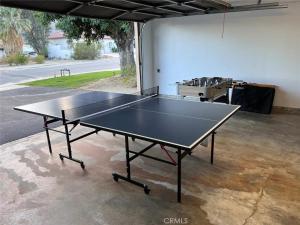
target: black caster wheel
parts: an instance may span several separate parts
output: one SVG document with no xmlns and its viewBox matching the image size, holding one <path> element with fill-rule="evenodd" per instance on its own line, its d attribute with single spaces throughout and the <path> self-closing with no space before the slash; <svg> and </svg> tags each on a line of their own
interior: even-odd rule
<svg viewBox="0 0 300 225">
<path fill-rule="evenodd" d="M 85 166 L 83 162 L 81 162 L 80 165 L 83 170 L 85 170 Z"/>
<path fill-rule="evenodd" d="M 132 137 L 132 141 L 134 142 L 135 140 L 136 139 Z"/>
<path fill-rule="evenodd" d="M 114 181 L 118 182 L 118 178 L 117 175 L 113 174 L 113 177 Z"/>
<path fill-rule="evenodd" d="M 144 193 L 148 195 L 150 193 L 150 189 L 145 185 L 144 189 Z"/>
<path fill-rule="evenodd" d="M 116 135 L 114 132 L 113 134 L 114 138 Z"/>
<path fill-rule="evenodd" d="M 63 161 L 64 159 L 62 155 L 59 155 L 60 160 Z"/>
</svg>

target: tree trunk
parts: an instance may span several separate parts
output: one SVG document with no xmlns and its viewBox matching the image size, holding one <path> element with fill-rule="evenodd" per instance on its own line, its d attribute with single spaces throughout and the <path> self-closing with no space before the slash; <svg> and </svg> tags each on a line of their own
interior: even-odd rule
<svg viewBox="0 0 300 225">
<path fill-rule="evenodd" d="M 135 68 L 134 50 L 133 45 L 133 40 L 127 40 L 129 41 L 125 41 L 120 45 L 121 44 L 117 44 L 119 51 L 120 60 L 120 64 L 121 70 L 123 75 L 127 75 L 123 73 L 125 72 L 125 71 L 132 68 Z"/>
<path fill-rule="evenodd" d="M 31 25 L 29 29 L 24 32 L 24 36 L 28 43 L 34 49 L 37 54 L 46 56 L 47 58 L 47 47 L 48 41 L 49 25 L 42 24 L 41 20 L 36 12 L 31 11 L 27 10 L 22 10 L 22 14 L 21 14 L 23 19 L 29 20 Z"/>
<path fill-rule="evenodd" d="M 133 23 L 128 23 L 128 28 L 125 32 L 118 24 L 114 30 L 111 35 L 111 36 L 114 40 L 117 46 L 119 51 L 120 61 L 120 65 L 122 73 L 122 75 L 129 75 L 133 73 L 135 74 L 136 73 L 135 69 L 134 48 L 134 28 Z"/>
</svg>

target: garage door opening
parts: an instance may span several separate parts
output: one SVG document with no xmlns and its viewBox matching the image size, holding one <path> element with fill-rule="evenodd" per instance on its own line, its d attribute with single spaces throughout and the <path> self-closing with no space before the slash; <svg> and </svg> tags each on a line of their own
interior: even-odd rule
<svg viewBox="0 0 300 225">
<path fill-rule="evenodd" d="M 3 67 L 0 86 L 19 85 L 33 87 L 45 87 L 50 88 L 73 89 L 119 92 L 120 93 L 134 93 L 137 89 L 136 56 L 134 22 L 104 20 L 104 19 L 91 19 L 66 15 L 64 16 L 42 12 L 21 9 L 9 8 L 1 8 L 0 14 L 3 19 L 3 24 L 4 28 L 1 32 L 2 46 L 1 63 Z"/>
</svg>

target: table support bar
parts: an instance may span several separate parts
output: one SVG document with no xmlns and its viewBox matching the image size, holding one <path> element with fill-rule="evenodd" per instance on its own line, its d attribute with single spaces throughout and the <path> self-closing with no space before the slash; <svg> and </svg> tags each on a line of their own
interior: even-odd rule
<svg viewBox="0 0 300 225">
<path fill-rule="evenodd" d="M 95 133 L 98 133 L 100 131 L 98 130 L 94 130 L 94 131 L 87 133 L 75 138 L 70 140 L 71 143 L 81 139 L 85 137 L 89 136 Z"/>
<path fill-rule="evenodd" d="M 144 149 L 139 152 L 131 151 L 129 149 L 129 152 L 135 154 L 128 159 L 131 161 L 141 155 L 144 155 L 142 154 L 156 145 L 156 143 L 152 143 L 152 144 L 148 146 Z"/>
</svg>

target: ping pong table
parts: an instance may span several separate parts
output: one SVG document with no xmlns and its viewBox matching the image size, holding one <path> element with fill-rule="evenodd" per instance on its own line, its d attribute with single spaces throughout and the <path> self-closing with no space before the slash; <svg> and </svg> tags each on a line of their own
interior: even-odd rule
<svg viewBox="0 0 300 225">
<path fill-rule="evenodd" d="M 84 162 L 73 157 L 71 143 L 101 131 L 105 131 L 124 136 L 125 142 L 127 175 L 125 176 L 115 173 L 112 174 L 115 181 L 121 179 L 143 188 L 145 193 L 149 194 L 150 190 L 148 186 L 132 178 L 131 173 L 130 162 L 140 156 L 148 158 L 177 167 L 177 201 L 181 203 L 181 162 L 184 157 L 191 154 L 193 149 L 211 135 L 211 152 L 210 163 L 213 164 L 214 152 L 214 142 L 216 130 L 231 117 L 238 110 L 240 106 L 182 100 L 173 98 L 167 98 L 160 95 L 158 87 L 145 90 L 142 95 L 130 94 L 123 94 L 104 92 L 92 92 L 16 107 L 13 109 L 42 116 L 44 120 L 44 125 L 50 154 L 52 154 L 52 149 L 49 131 L 59 132 L 65 135 L 68 151 L 68 155 L 59 154 L 60 160 L 68 159 L 78 163 L 85 169 Z M 129 148 L 129 138 L 143 140 L 151 143 L 147 147 L 139 151 L 134 151 Z M 168 158 L 168 160 L 146 154 L 154 145 L 159 145 Z M 92 130 L 77 137 L 70 139 L 71 132 L 79 125 L 93 129 Z M 50 127 L 49 125 L 56 122 L 61 122 L 64 128 L 64 132 Z M 173 158 L 166 146 L 176 150 L 177 159 Z"/>
</svg>

